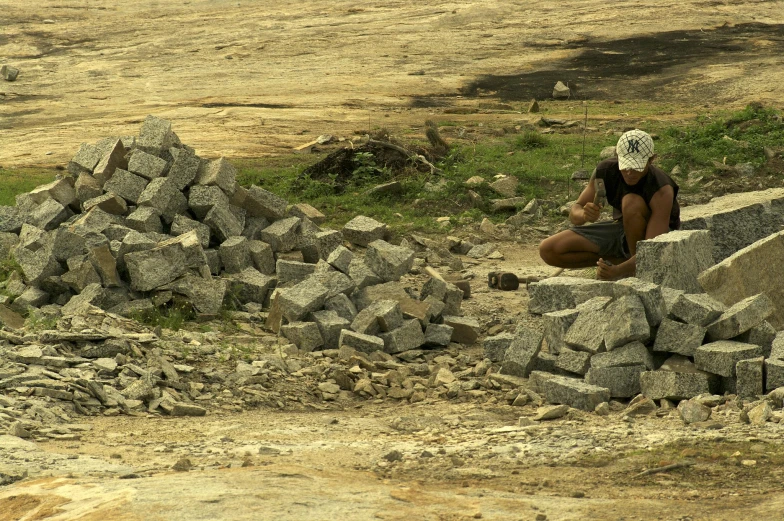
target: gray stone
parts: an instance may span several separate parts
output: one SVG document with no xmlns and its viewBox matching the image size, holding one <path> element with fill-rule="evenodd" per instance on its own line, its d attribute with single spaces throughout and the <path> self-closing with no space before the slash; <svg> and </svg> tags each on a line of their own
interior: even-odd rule
<svg viewBox="0 0 784 521">
<path fill-rule="evenodd" d="M 784 387 L 784 360 L 772 359 L 767 359 L 765 362 L 766 388 L 768 392 L 781 387 Z"/>
<path fill-rule="evenodd" d="M 336 269 L 348 275 L 350 264 L 354 257 L 353 253 L 342 245 L 338 245 L 328 256 L 326 261 Z"/>
<path fill-rule="evenodd" d="M 258 271 L 265 274 L 271 274 L 275 272 L 275 267 L 276 265 L 273 251 L 270 245 L 260 240 L 249 240 L 249 250 L 252 262 Z"/>
<path fill-rule="evenodd" d="M 617 367 L 643 365 L 649 370 L 654 370 L 654 361 L 652 356 L 647 347 L 640 342 L 632 342 L 608 352 L 595 354 L 591 358 L 591 368 L 601 369 L 607 367 Z"/>
<path fill-rule="evenodd" d="M 328 310 L 333 311 L 343 318 L 352 322 L 358 313 L 356 307 L 349 297 L 343 293 L 339 293 L 327 300 L 325 304 L 325 309 Z"/>
<path fill-rule="evenodd" d="M 610 394 L 608 389 L 588 384 L 580 379 L 534 371 L 530 376 L 530 381 L 535 391 L 544 396 L 546 402 L 557 404 L 565 404 L 574 408 L 590 412 L 594 410 L 599 404 L 610 400 Z"/>
<path fill-rule="evenodd" d="M 125 222 L 128 227 L 140 232 L 145 233 L 153 232 L 156 233 L 162 233 L 163 227 L 160 211 L 155 208 L 146 206 L 139 206 L 126 218 Z"/>
<path fill-rule="evenodd" d="M 261 236 L 261 232 L 264 228 L 268 227 L 270 223 L 266 218 L 250 216 L 246 213 L 245 224 L 242 234 L 244 236 L 250 240 L 259 240 Z"/>
<path fill-rule="evenodd" d="M 738 360 L 739 361 L 758 357 L 762 355 L 762 349 L 760 346 L 727 340 L 721 340 L 706 344 L 698 348 L 694 355 L 694 361 L 697 368 L 718 375 L 728 377 L 734 377 Z"/>
<path fill-rule="evenodd" d="M 90 284 L 79 294 L 71 298 L 66 305 L 64 305 L 61 311 L 63 316 L 77 315 L 83 312 L 86 307 L 92 306 L 103 307 L 105 295 L 104 290 L 100 284 Z"/>
<path fill-rule="evenodd" d="M 474 246 L 466 255 L 467 257 L 475 259 L 481 259 L 487 257 L 496 251 L 498 247 L 495 243 L 487 243 Z"/>
<path fill-rule="evenodd" d="M 608 317 L 604 309 L 598 308 L 581 309 L 577 318 L 569 328 L 564 338 L 565 343 L 574 349 L 594 354 L 604 351 L 606 351 L 604 341 Z"/>
<path fill-rule="evenodd" d="M 67 171 L 74 176 L 78 176 L 82 173 L 86 173 L 91 174 L 96 166 L 101 161 L 103 154 L 101 150 L 97 147 L 83 142 L 76 154 L 67 165 Z"/>
<path fill-rule="evenodd" d="M 516 196 L 516 191 L 520 181 L 514 176 L 505 176 L 490 184 L 490 188 L 500 195 L 509 198 Z"/>
<path fill-rule="evenodd" d="M 492 213 L 493 212 L 498 212 L 513 211 L 523 207 L 526 202 L 526 197 L 510 197 L 512 198 L 498 199 L 490 199 Z"/>
<path fill-rule="evenodd" d="M 179 142 L 176 136 L 172 130 L 170 122 L 148 114 L 142 125 L 137 142 L 137 147 L 152 154 L 158 155 L 173 146 Z"/>
<path fill-rule="evenodd" d="M 229 198 L 218 186 L 193 186 L 190 190 L 188 200 L 189 207 L 195 216 L 199 219 L 203 220 L 211 209 L 217 206 L 229 209 Z"/>
<path fill-rule="evenodd" d="M 529 285 L 528 289 L 529 295 L 529 313 L 540 314 L 574 308 L 578 305 L 598 296 L 613 296 L 613 283 L 589 279 L 569 277 L 553 277 Z"/>
<path fill-rule="evenodd" d="M 512 333 L 505 332 L 494 336 L 485 337 L 483 341 L 483 347 L 484 357 L 494 362 L 499 362 L 503 361 L 505 354 L 515 337 Z"/>
<path fill-rule="evenodd" d="M 394 354 L 418 348 L 424 344 L 425 338 L 422 328 L 418 320 L 413 319 L 404 321 L 401 326 L 388 332 L 379 334 L 379 336 L 384 342 L 384 351 L 390 354 Z"/>
<path fill-rule="evenodd" d="M 666 309 L 664 300 L 660 286 L 652 283 L 645 282 L 636 278 L 630 277 L 614 283 L 614 296 L 617 298 L 627 295 L 634 295 L 640 298 L 644 306 L 647 320 L 651 327 L 656 327 L 666 315 Z"/>
<path fill-rule="evenodd" d="M 229 287 L 229 281 L 222 279 L 207 279 L 197 276 L 186 274 L 186 275 L 170 284 L 163 286 L 163 289 L 169 289 L 176 293 L 186 296 L 189 302 L 198 312 L 210 315 L 216 315 L 221 309 L 227 292 Z"/>
<path fill-rule="evenodd" d="M 383 282 L 370 267 L 367 266 L 362 258 L 356 257 L 350 262 L 348 275 L 355 283 L 357 288 L 360 289 L 370 286 L 374 286 L 382 283 Z"/>
<path fill-rule="evenodd" d="M 404 275 L 410 271 L 413 266 L 414 256 L 414 251 L 408 248 L 393 245 L 381 240 L 377 240 L 369 243 L 365 255 L 365 262 L 385 282 L 398 280 Z"/>
<path fill-rule="evenodd" d="M 290 216 L 300 217 L 302 220 L 307 219 L 318 225 L 322 224 L 326 220 L 326 216 L 314 207 L 306 203 L 297 203 L 288 208 L 287 214 Z"/>
<path fill-rule="evenodd" d="M 178 191 L 182 191 L 189 186 L 195 181 L 201 162 L 198 156 L 186 149 L 180 149 L 177 154 L 169 170 L 167 177 Z"/>
<path fill-rule="evenodd" d="M 156 156 L 145 152 L 140 149 L 134 150 L 128 163 L 128 171 L 149 180 L 159 178 L 165 173 L 167 166 L 167 161 Z"/>
<path fill-rule="evenodd" d="M 356 286 L 353 280 L 343 273 L 336 271 L 318 271 L 318 269 L 307 279 L 320 283 L 329 290 L 328 299 L 340 294 L 350 295 L 355 290 Z"/>
<path fill-rule="evenodd" d="M 254 302 L 261 304 L 265 304 L 268 296 L 272 290 L 276 287 L 277 279 L 273 276 L 263 274 L 252 268 L 248 268 L 239 273 L 231 275 L 231 290 L 233 295 L 243 304 Z"/>
<path fill-rule="evenodd" d="M 774 304 L 764 292 L 745 299 L 730 307 L 714 322 L 707 326 L 708 339 L 721 340 L 735 337 L 759 325 L 775 311 Z"/>
<path fill-rule="evenodd" d="M 278 281 L 280 285 L 295 283 L 299 283 L 315 272 L 316 265 L 301 262 L 279 259 L 276 264 L 276 272 L 278 277 Z"/>
<path fill-rule="evenodd" d="M 538 408 L 537 412 L 532 421 L 544 421 L 562 418 L 568 414 L 570 407 L 567 405 L 556 405 L 554 406 L 546 406 Z"/>
<path fill-rule="evenodd" d="M 201 406 L 179 402 L 173 404 L 169 413 L 172 416 L 182 416 L 195 417 L 206 416 L 207 410 Z"/>
<path fill-rule="evenodd" d="M 647 342 L 650 337 L 650 328 L 647 321 L 645 309 L 641 300 L 636 295 L 626 295 L 618 298 L 607 306 L 605 312 L 609 317 L 605 331 L 605 349 L 609 351 L 635 341 Z"/>
<path fill-rule="evenodd" d="M 665 305 L 665 316 L 672 318 L 672 310 L 676 302 L 680 297 L 686 293 L 684 291 L 666 287 L 662 285 L 661 289 L 662 291 L 662 295 Z"/>
<path fill-rule="evenodd" d="M 693 356 L 696 351 L 702 344 L 706 334 L 706 328 L 696 325 L 690 324 L 686 324 L 665 318 L 662 321 L 656 335 L 653 349 L 657 352 L 667 352 L 680 354 L 686 356 Z"/>
<path fill-rule="evenodd" d="M 775 329 L 769 322 L 764 321 L 759 325 L 754 327 L 738 336 L 733 338 L 733 340 L 750 344 L 759 345 L 763 350 L 763 356 L 770 357 L 773 342 L 776 337 L 777 333 Z"/>
<path fill-rule="evenodd" d="M 764 377 L 763 373 L 764 365 L 764 357 L 742 360 L 738 361 L 736 365 L 736 394 L 741 398 L 754 398 L 760 395 L 764 394 Z"/>
<path fill-rule="evenodd" d="M 361 246 L 367 246 L 372 242 L 377 240 L 384 239 L 387 233 L 387 229 L 386 225 L 368 217 L 359 215 L 350 220 L 342 229 L 342 235 L 344 239 L 354 244 Z"/>
<path fill-rule="evenodd" d="M 26 312 L 31 308 L 39 308 L 45 305 L 49 302 L 49 294 L 41 289 L 34 287 L 27 287 L 13 302 L 12 307 L 22 312 Z"/>
<path fill-rule="evenodd" d="M 736 193 L 714 198 L 708 204 L 691 206 L 681 209 L 681 230 L 706 229 L 710 231 L 713 247 L 713 260 L 718 263 L 742 249 L 770 235 L 780 231 L 781 217 L 781 202 L 784 198 L 784 189 L 778 188 L 764 191 Z"/>
<path fill-rule="evenodd" d="M 689 424 L 707 421 L 711 415 L 711 409 L 707 407 L 695 399 L 689 399 L 680 402 L 677 409 L 684 423 L 688 425 Z"/>
<path fill-rule="evenodd" d="M 705 327 L 715 321 L 726 311 L 726 306 L 712 297 L 706 294 L 683 294 L 677 298 L 670 311 L 672 315 L 686 323 Z"/>
<path fill-rule="evenodd" d="M 108 244 L 104 244 L 91 248 L 88 252 L 88 258 L 94 267 L 98 274 L 104 287 L 118 287 L 123 285 L 117 270 L 117 263 L 115 258 L 111 252 Z"/>
<path fill-rule="evenodd" d="M 565 309 L 567 310 L 556 311 L 542 314 L 542 319 L 544 334 L 544 338 L 550 354 L 558 354 L 562 349 L 567 348 L 564 338 L 567 332 L 576 319 L 579 314 L 578 309 Z"/>
<path fill-rule="evenodd" d="M 92 208 L 87 213 L 83 214 L 77 219 L 68 225 L 68 230 L 79 235 L 84 236 L 90 233 L 101 233 L 106 230 L 109 226 L 114 225 L 123 224 L 123 220 L 118 216 L 109 214 L 97 208 Z"/>
<path fill-rule="evenodd" d="M 323 285 L 306 280 L 290 288 L 281 289 L 277 298 L 281 307 L 283 316 L 291 322 L 303 319 L 307 314 L 318 310 L 322 308 L 327 298 L 329 291 Z"/>
<path fill-rule="evenodd" d="M 73 267 L 69 267 L 69 271 L 61 276 L 61 280 L 69 286 L 75 293 L 81 293 L 89 284 L 101 284 L 101 277 L 95 269 L 92 263 L 86 260 L 74 263 Z"/>
<path fill-rule="evenodd" d="M 82 208 L 84 211 L 88 211 L 94 207 L 100 208 L 101 210 L 110 214 L 123 216 L 127 213 L 128 207 L 124 199 L 112 193 L 107 193 L 87 200 L 82 204 Z"/>
<path fill-rule="evenodd" d="M 312 238 L 316 256 L 321 259 L 327 260 L 329 256 L 337 247 L 341 245 L 343 238 L 342 234 L 338 231 L 334 230 L 327 230 L 316 233 Z"/>
<path fill-rule="evenodd" d="M 645 365 L 626 365 L 624 366 L 616 366 L 596 368 L 592 367 L 586 374 L 585 381 L 590 384 L 609 389 L 610 396 L 616 398 L 630 398 L 639 394 L 641 390 L 640 381 L 640 374 L 646 371 Z"/>
<path fill-rule="evenodd" d="M 388 332 L 399 327 L 403 324 L 403 318 L 399 303 L 393 300 L 379 300 L 374 302 L 359 312 L 351 323 L 351 329 L 362 334 L 377 334 L 383 332 Z"/>
<path fill-rule="evenodd" d="M 286 200 L 274 194 L 255 185 L 248 188 L 244 203 L 244 207 L 250 216 L 259 217 L 264 217 L 270 219 L 281 219 L 285 217 L 288 204 Z"/>
<path fill-rule="evenodd" d="M 581 351 L 575 351 L 568 348 L 563 348 L 556 358 L 555 366 L 562 370 L 581 375 L 585 375 L 589 368 L 592 355 L 589 353 Z"/>
<path fill-rule="evenodd" d="M 696 278 L 704 271 L 714 265 L 713 254 L 713 246 L 709 232 L 705 230 L 689 230 L 687 231 L 673 231 L 660 235 L 655 238 L 638 242 L 636 261 L 636 277 L 644 281 L 685 291 L 691 293 L 699 293 L 703 290 Z"/>
<path fill-rule="evenodd" d="M 43 248 L 34 250 L 23 247 L 18 247 L 13 251 L 13 256 L 20 267 L 26 283 L 32 285 L 37 286 L 46 278 L 62 274 L 63 270 L 53 253 L 50 245 L 47 245 Z"/>
<path fill-rule="evenodd" d="M 208 212 L 203 221 L 210 229 L 215 238 L 221 243 L 232 237 L 239 236 L 242 234 L 243 227 L 231 211 L 227 207 L 215 206 Z"/>
<path fill-rule="evenodd" d="M 113 193 L 121 197 L 131 204 L 136 204 L 148 183 L 148 180 L 125 170 L 117 168 L 110 179 L 103 186 L 104 191 Z"/>
<path fill-rule="evenodd" d="M 202 163 L 198 172 L 196 182 L 199 185 L 217 186 L 227 194 L 231 195 L 235 193 L 237 187 L 236 174 L 236 170 L 228 161 L 222 158 Z"/>
<path fill-rule="evenodd" d="M 368 353 L 376 351 L 383 351 L 385 346 L 383 340 L 375 336 L 358 333 L 347 329 L 343 329 L 340 334 L 339 341 L 339 347 L 346 346 L 364 353 Z"/>
<path fill-rule="evenodd" d="M 224 269 L 228 273 L 238 273 L 246 269 L 251 267 L 252 263 L 248 241 L 245 237 L 239 236 L 235 236 L 228 239 L 221 244 L 219 248 L 220 259 Z"/>
<path fill-rule="evenodd" d="M 8 65 L 3 65 L 0 68 L 0 75 L 5 81 L 12 82 L 16 80 L 20 71 L 18 68 Z"/>
<path fill-rule="evenodd" d="M 272 247 L 274 252 L 285 252 L 290 251 L 296 247 L 297 243 L 297 230 L 300 223 L 300 219 L 295 217 L 278 220 L 266 228 L 261 233 L 261 239 Z"/>
<path fill-rule="evenodd" d="M 443 347 L 448 346 L 451 341 L 454 329 L 450 326 L 442 324 L 428 324 L 425 331 L 425 345 L 430 346 Z"/>
<path fill-rule="evenodd" d="M 478 321 L 472 317 L 462 317 L 450 315 L 442 315 L 443 323 L 453 328 L 452 342 L 468 345 L 475 343 L 481 331 L 481 327 Z"/>
<path fill-rule="evenodd" d="M 776 336 L 773 341 L 770 353 L 768 357 L 774 359 L 780 360 L 784 360 L 784 331 L 779 331 L 781 332 L 777 332 Z"/>
<path fill-rule="evenodd" d="M 444 303 L 443 313 L 447 315 L 459 315 L 461 308 L 464 295 L 463 291 L 454 284 L 432 276 L 424 285 L 420 293 L 420 298 L 424 301 L 427 297 L 432 296 L 440 301 Z"/>
<path fill-rule="evenodd" d="M 0 326 L 4 326 L 13 330 L 22 329 L 25 324 L 25 318 L 11 309 L 7 305 L 0 304 Z"/>
<path fill-rule="evenodd" d="M 139 197 L 138 206 L 143 207 L 148 206 L 156 209 L 167 223 L 171 223 L 178 217 L 188 209 L 187 200 L 183 194 L 177 190 L 168 178 L 159 178 L 151 181 Z"/>
<path fill-rule="evenodd" d="M 641 393 L 653 400 L 667 399 L 672 400 L 679 400 L 688 399 L 703 394 L 710 393 L 717 382 L 717 377 L 701 371 L 691 372 L 677 372 L 666 370 L 650 371 L 641 373 L 640 377 Z"/>
<path fill-rule="evenodd" d="M 342 331 L 348 329 L 351 323 L 343 317 L 339 316 L 336 312 L 328 310 L 313 312 L 310 316 L 317 325 L 324 341 L 324 345 L 325 349 L 338 349 L 340 346 L 339 341 Z"/>
<path fill-rule="evenodd" d="M 53 199 L 48 199 L 39 205 L 30 212 L 25 220 L 28 223 L 44 230 L 50 231 L 55 229 L 70 218 L 73 214 L 69 207 L 65 207 Z"/>
<path fill-rule="evenodd" d="M 189 218 L 183 215 L 178 215 L 173 218 L 171 225 L 171 234 L 176 236 L 195 230 L 203 248 L 208 248 L 210 243 L 210 230 L 209 226 Z"/>
<path fill-rule="evenodd" d="M 124 254 L 125 262 L 130 279 L 132 289 L 138 291 L 149 291 L 169 283 L 173 281 L 185 273 L 189 266 L 189 260 L 187 252 L 180 242 L 162 243 L 153 248 Z M 195 232 L 190 232 L 194 242 L 200 246 Z"/>
<path fill-rule="evenodd" d="M 126 150 L 121 139 L 107 141 L 107 148 L 103 148 L 102 157 L 96 166 L 93 171 L 93 175 L 100 189 L 106 181 L 110 179 L 118 168 L 127 169 L 128 162 L 125 158 L 126 154 Z"/>
<path fill-rule="evenodd" d="M 313 322 L 301 322 L 297 321 L 281 326 L 280 333 L 286 338 L 297 346 L 301 351 L 310 352 L 324 345 L 324 341 L 322 337 L 317 324 Z"/>
<path fill-rule="evenodd" d="M 32 200 L 39 204 L 43 203 L 46 199 L 53 199 L 63 206 L 67 207 L 72 206 L 75 210 L 78 206 L 78 201 L 76 195 L 73 178 L 65 177 L 43 185 L 38 186 L 28 193 Z"/>
<path fill-rule="evenodd" d="M 24 222 L 24 214 L 18 207 L 4 206 L 0 206 L 0 232 L 7 233 L 19 233 Z"/>
<path fill-rule="evenodd" d="M 501 365 L 500 373 L 523 377 L 528 377 L 533 369 L 537 356 L 541 349 L 544 338 L 542 334 L 520 326 L 515 333 L 515 337 L 505 353 L 503 361 Z"/>
</svg>

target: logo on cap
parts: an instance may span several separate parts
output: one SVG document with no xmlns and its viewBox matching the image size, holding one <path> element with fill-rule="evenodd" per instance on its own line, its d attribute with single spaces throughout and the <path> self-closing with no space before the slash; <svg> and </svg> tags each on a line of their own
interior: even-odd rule
<svg viewBox="0 0 784 521">
<path fill-rule="evenodd" d="M 627 151 L 629 153 L 640 153 L 640 140 L 634 140 L 630 139 L 627 143 L 628 144 Z"/>
</svg>

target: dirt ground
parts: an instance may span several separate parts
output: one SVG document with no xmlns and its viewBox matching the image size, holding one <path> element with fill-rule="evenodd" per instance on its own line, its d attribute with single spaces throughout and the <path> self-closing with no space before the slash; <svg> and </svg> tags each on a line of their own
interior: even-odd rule
<svg viewBox="0 0 784 521">
<path fill-rule="evenodd" d="M 425 118 L 496 127 L 534 117 L 521 112 L 531 98 L 546 100 L 557 79 L 575 88 L 575 101 L 543 103 L 550 114 L 580 115 L 583 98 L 596 107 L 617 100 L 630 124 L 644 117 L 677 120 L 707 109 L 737 107 L 754 100 L 784 106 L 784 1 L 667 0 L 645 5 L 635 1 L 390 1 L 381 6 L 338 0 L 329 3 L 217 0 L 115 2 L 107 0 L 36 1 L 4 0 L 0 12 L 0 61 L 21 69 L 17 82 L 0 82 L 0 166 L 64 165 L 82 142 L 135 133 L 147 113 L 170 119 L 180 138 L 203 156 L 256 157 L 286 153 L 321 134 L 345 136 L 376 126 L 417 134 Z M 518 419 L 535 411 L 508 406 L 438 401 L 401 405 L 368 401 L 308 412 L 257 410 L 235 413 L 216 412 L 198 420 L 127 417 L 84 418 L 89 430 L 78 440 L 37 445 L 0 435 L 0 445 L 12 457 L 31 462 L 30 479 L 0 489 L 0 520 L 77 519 L 341 519 L 664 520 L 782 519 L 781 423 L 755 428 L 728 422 L 709 428 L 685 428 L 674 413 L 661 418 L 631 419 L 616 411 L 606 418 L 573 412 L 566 418 L 531 427 L 518 427 Z M 510 268 L 521 274 L 544 275 L 550 272 L 537 257 L 533 237 L 528 245 L 505 245 L 503 261 L 484 261 L 473 268 L 472 298 L 465 305 L 466 313 L 497 314 L 499 319 L 526 320 L 527 292 L 499 293 L 486 289 L 483 278 L 490 269 Z M 696 464 L 669 472 L 637 477 L 641 470 L 686 460 Z M 181 457 L 191 460 L 189 473 L 169 470 Z M 618 119 L 619 115 L 592 111 L 592 119 Z M 650 115 L 651 102 L 663 110 Z"/>
</svg>

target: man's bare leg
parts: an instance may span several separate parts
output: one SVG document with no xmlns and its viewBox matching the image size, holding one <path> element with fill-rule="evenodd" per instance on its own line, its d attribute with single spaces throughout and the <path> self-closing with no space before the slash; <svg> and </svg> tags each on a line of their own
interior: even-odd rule
<svg viewBox="0 0 784 521">
<path fill-rule="evenodd" d="M 637 243 L 645 238 L 648 222 L 651 212 L 643 198 L 634 194 L 627 194 L 622 201 L 623 227 L 631 257 L 620 264 L 610 266 L 600 260 L 597 264 L 597 278 L 604 280 L 617 280 L 622 278 L 631 277 L 636 274 L 636 253 Z"/>
<path fill-rule="evenodd" d="M 546 239 L 539 245 L 539 252 L 542 259 L 549 265 L 561 268 L 583 268 L 595 266 L 599 258 L 599 246 L 582 236 L 570 230 L 565 230 Z"/>
</svg>

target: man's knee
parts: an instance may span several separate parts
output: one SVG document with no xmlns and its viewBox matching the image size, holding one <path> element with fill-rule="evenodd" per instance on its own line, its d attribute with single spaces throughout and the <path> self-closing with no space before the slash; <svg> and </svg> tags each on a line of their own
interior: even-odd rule
<svg viewBox="0 0 784 521">
<path fill-rule="evenodd" d="M 541 242 L 539 246 L 539 254 L 543 261 L 548 264 L 552 265 L 555 260 L 557 256 L 555 248 L 556 243 L 555 236 L 551 236 Z"/>
<path fill-rule="evenodd" d="M 645 201 L 641 196 L 634 194 L 628 194 L 622 198 L 622 213 L 624 220 L 636 217 L 639 217 L 646 220 L 650 217 L 650 209 Z"/>
</svg>

